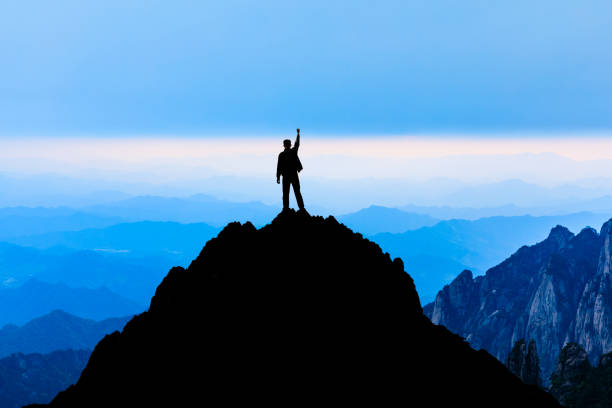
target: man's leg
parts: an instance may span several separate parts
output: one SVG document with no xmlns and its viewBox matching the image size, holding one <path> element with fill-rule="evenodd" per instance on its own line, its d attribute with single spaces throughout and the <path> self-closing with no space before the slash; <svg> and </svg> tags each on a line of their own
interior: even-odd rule
<svg viewBox="0 0 612 408">
<path fill-rule="evenodd" d="M 289 196 L 290 186 L 291 182 L 287 176 L 283 175 L 282 186 L 282 190 L 283 198 L 282 196 L 283 204 L 283 210 L 288 209 L 289 205 Z"/>
<path fill-rule="evenodd" d="M 304 209 L 304 204 L 300 189 L 299 177 L 296 175 L 294 179 L 292 181 L 294 193 L 296 197 L 297 204 L 300 209 Z"/>
</svg>

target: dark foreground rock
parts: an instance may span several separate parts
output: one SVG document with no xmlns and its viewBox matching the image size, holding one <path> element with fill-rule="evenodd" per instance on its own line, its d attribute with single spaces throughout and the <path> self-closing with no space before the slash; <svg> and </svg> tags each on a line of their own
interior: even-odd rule
<svg viewBox="0 0 612 408">
<path fill-rule="evenodd" d="M 310 405 L 374 405 L 502 407 L 507 406 L 558 406 L 554 398 L 534 386 L 525 385 L 486 351 L 474 351 L 466 342 L 443 327 L 434 325 L 423 315 L 413 283 L 399 259 L 393 260 L 376 245 L 329 218 L 314 217 L 288 212 L 280 215 L 269 225 L 258 230 L 250 224 L 231 223 L 214 239 L 210 240 L 188 269 L 173 268 L 159 286 L 148 311 L 132 319 L 121 332 L 107 336 L 97 345 L 78 383 L 58 395 L 52 402 L 52 407 L 184 405 L 230 406 L 236 404 L 275 406 Z"/>
</svg>

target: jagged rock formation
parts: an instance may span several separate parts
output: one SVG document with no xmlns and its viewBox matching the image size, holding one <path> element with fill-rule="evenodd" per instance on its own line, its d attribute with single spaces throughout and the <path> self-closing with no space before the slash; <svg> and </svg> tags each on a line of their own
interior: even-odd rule
<svg viewBox="0 0 612 408">
<path fill-rule="evenodd" d="M 595 276 L 587 282 L 580 301 L 577 313 L 574 333 L 576 342 L 583 345 L 591 358 L 595 358 L 604 353 L 612 351 L 612 281 L 611 260 L 612 244 L 611 240 L 612 234 L 612 221 L 608 221 L 603 227 L 601 231 L 602 246 Z"/>
<path fill-rule="evenodd" d="M 589 357 L 595 361 L 604 353 L 612 351 L 612 336 L 610 332 L 612 315 L 612 290 L 610 274 L 611 233 L 612 219 L 602 226 L 600 234 L 587 227 L 576 236 L 560 225 L 554 228 L 547 239 L 533 246 L 524 246 L 502 263 L 488 270 L 485 276 L 473 278 L 471 272 L 465 271 L 438 293 L 435 301 L 423 309 L 435 324 L 443 325 L 466 339 L 476 349 L 483 348 L 504 362 L 514 342 L 522 338 L 534 339 L 537 343 L 543 380 L 546 384 L 556 364 L 559 352 L 566 343 L 575 341 L 583 345 Z"/>
<path fill-rule="evenodd" d="M 535 341 L 531 340 L 528 345 L 523 338 L 514 343 L 514 345 L 506 361 L 506 366 L 509 370 L 511 372 L 520 378 L 526 384 L 540 385 L 539 371 L 540 373 L 537 350 Z"/>
<path fill-rule="evenodd" d="M 132 319 L 121 332 L 106 336 L 96 347 L 78 383 L 58 395 L 51 403 L 52 407 L 182 405 L 230 405 L 241 404 L 275 406 L 299 405 L 406 404 L 426 403 L 436 406 L 524 406 L 528 403 L 542 407 L 557 406 L 555 399 L 536 387 L 524 384 L 488 353 L 471 349 L 467 343 L 443 327 L 435 326 L 423 315 L 413 283 L 399 259 L 393 260 L 375 244 L 354 233 L 331 217 L 325 219 L 291 212 L 280 214 L 271 224 L 257 230 L 250 224 L 231 223 L 215 238 L 209 241 L 188 269 L 173 268 L 159 286 L 148 311 Z"/>
<path fill-rule="evenodd" d="M 592 367 L 588 359 L 586 351 L 577 343 L 568 343 L 560 353 L 556 371 L 551 375 L 551 387 L 550 391 L 566 408 L 606 408 L 612 405 L 612 352 L 601 356 L 598 367 Z"/>
<path fill-rule="evenodd" d="M 50 402 L 59 392 L 77 381 L 88 360 L 91 350 L 63 350 L 45 354 L 34 353 L 30 354 L 17 353 L 4 358 L 0 359 L 0 408 L 20 408 L 26 404 Z"/>
</svg>

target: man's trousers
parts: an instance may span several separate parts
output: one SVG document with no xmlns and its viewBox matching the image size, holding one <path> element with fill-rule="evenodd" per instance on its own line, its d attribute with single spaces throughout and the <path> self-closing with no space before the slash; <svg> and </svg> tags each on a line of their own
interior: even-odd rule
<svg viewBox="0 0 612 408">
<path fill-rule="evenodd" d="M 304 209 L 304 204 L 300 190 L 299 178 L 297 174 L 291 176 L 283 175 L 282 187 L 283 195 L 283 209 L 289 208 L 289 196 L 290 186 L 292 185 L 298 206 L 300 209 Z"/>
</svg>

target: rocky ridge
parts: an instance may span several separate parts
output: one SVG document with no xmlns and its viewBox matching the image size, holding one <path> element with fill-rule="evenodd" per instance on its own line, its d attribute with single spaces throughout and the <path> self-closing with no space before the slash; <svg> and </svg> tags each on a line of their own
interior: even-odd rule
<svg viewBox="0 0 612 408">
<path fill-rule="evenodd" d="M 577 342 L 584 347 L 589 358 L 595 361 L 603 354 L 612 351 L 612 336 L 610 332 L 612 315 L 612 290 L 610 266 L 612 224 L 611 220 L 604 224 L 599 235 L 593 228 L 586 228 L 576 235 L 560 225 L 554 228 L 547 239 L 533 246 L 524 246 L 502 263 L 488 270 L 485 275 L 474 278 L 469 270 L 462 272 L 451 284 L 444 287 L 438 294 L 434 302 L 425 307 L 424 311 L 433 323 L 442 325 L 466 339 L 476 349 L 483 348 L 503 362 L 516 341 L 523 338 L 534 339 L 537 345 L 543 381 L 547 383 L 550 375 L 555 368 L 560 350 L 566 343 Z"/>
</svg>

